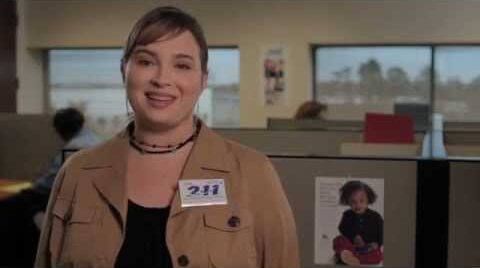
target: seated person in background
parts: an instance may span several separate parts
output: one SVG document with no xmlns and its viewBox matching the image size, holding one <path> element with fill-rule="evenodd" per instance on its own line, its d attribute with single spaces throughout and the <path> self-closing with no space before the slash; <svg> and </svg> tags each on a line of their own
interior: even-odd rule
<svg viewBox="0 0 480 268">
<path fill-rule="evenodd" d="M 306 101 L 298 108 L 296 113 L 294 117 L 294 119 L 324 119 L 323 115 L 327 110 L 327 106 L 316 101 Z"/>
<path fill-rule="evenodd" d="M 62 150 L 79 150 L 85 148 L 92 147 L 98 144 L 101 140 L 90 129 L 84 126 L 84 117 L 81 112 L 73 108 L 65 108 L 57 111 L 54 117 L 54 127 L 57 132 L 65 143 Z M 38 178 L 34 184 L 33 189 L 40 192 L 49 193 L 53 184 L 56 175 L 62 164 L 62 151 L 59 151 L 51 163 L 47 171 L 39 178 Z"/>
<path fill-rule="evenodd" d="M 373 189 L 367 184 L 360 181 L 350 181 L 341 187 L 340 192 L 340 204 L 350 206 L 350 208 L 344 212 L 339 226 L 340 236 L 336 237 L 333 242 L 333 248 L 339 263 L 349 265 L 372 264 L 380 264 L 383 260 L 383 253 L 382 249 L 383 241 L 383 220 L 380 214 L 374 210 L 368 207 L 376 201 L 377 196 Z"/>
<path fill-rule="evenodd" d="M 34 182 L 32 187 L 4 200 L 0 200 L 0 267 L 32 267 L 34 260 L 42 223 L 43 215 L 47 205 L 52 185 L 58 171 L 62 164 L 62 151 L 59 151 L 55 156 L 46 171 Z M 100 139 L 90 130 L 84 126 L 84 117 L 81 112 L 73 108 L 65 108 L 57 111 L 54 116 L 53 125 L 56 131 L 65 143 L 62 149 L 74 149 L 78 150 L 84 148 L 91 147 L 99 143 Z"/>
</svg>

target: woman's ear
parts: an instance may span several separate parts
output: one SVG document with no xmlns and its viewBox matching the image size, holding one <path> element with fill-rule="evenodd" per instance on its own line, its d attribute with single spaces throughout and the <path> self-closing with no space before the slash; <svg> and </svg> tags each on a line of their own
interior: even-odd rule
<svg viewBox="0 0 480 268">
<path fill-rule="evenodd" d="M 202 74 L 202 90 L 206 88 L 208 84 L 207 81 L 208 83 L 208 71 Z"/>
</svg>

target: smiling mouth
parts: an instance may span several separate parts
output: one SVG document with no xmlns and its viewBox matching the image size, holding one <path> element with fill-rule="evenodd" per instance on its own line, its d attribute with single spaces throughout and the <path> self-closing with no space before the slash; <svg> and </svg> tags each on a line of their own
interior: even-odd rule
<svg viewBox="0 0 480 268">
<path fill-rule="evenodd" d="M 151 106 L 158 109 L 162 109 L 167 107 L 173 103 L 176 99 L 176 97 L 171 95 L 165 94 L 151 93 L 147 93 L 145 94 L 148 104 Z"/>
</svg>

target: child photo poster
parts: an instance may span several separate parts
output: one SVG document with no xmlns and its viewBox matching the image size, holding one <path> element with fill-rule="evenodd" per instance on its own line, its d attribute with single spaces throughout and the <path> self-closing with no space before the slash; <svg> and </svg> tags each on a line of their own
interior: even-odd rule
<svg viewBox="0 0 480 268">
<path fill-rule="evenodd" d="M 384 250 L 383 243 L 384 199 L 384 179 L 380 178 L 325 177 L 316 177 L 315 182 L 315 247 L 314 260 L 315 264 L 324 265 L 365 265 L 377 267 L 382 267 Z"/>
<path fill-rule="evenodd" d="M 262 76 L 261 94 L 263 94 L 264 104 L 268 106 L 285 105 L 287 104 L 287 72 L 286 68 L 287 64 L 287 47 L 280 45 L 271 45 L 262 49 L 261 65 L 262 63 Z"/>
</svg>

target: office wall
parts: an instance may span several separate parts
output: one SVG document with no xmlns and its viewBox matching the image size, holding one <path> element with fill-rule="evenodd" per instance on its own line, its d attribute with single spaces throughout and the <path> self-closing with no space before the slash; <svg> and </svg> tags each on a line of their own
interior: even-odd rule
<svg viewBox="0 0 480 268">
<path fill-rule="evenodd" d="M 29 31 L 27 24 L 27 19 L 26 10 L 28 5 L 26 0 L 17 0 L 18 25 L 17 26 L 17 75 L 19 79 L 19 88 L 17 94 L 17 112 L 22 114 L 31 113 L 38 114 L 44 112 L 46 107 L 44 101 L 44 73 L 42 51 L 27 49 L 27 34 Z"/>
<path fill-rule="evenodd" d="M 437 1 L 399 0 L 345 0 L 247 1 L 197 0 L 155 1 L 72 0 L 68 1 L 19 0 L 20 27 L 19 44 L 19 65 L 20 87 L 18 108 L 21 113 L 37 113 L 45 110 L 44 95 L 41 89 L 43 76 L 40 50 L 48 48 L 69 47 L 116 47 L 121 46 L 133 22 L 143 13 L 154 6 L 172 4 L 183 8 L 197 17 L 205 29 L 210 45 L 239 45 L 241 66 L 240 71 L 241 123 L 245 127 L 265 127 L 267 117 L 291 117 L 298 106 L 311 95 L 312 82 L 310 44 L 344 43 L 431 43 L 480 42 L 480 33 L 477 27 L 480 23 L 480 2 L 464 0 Z M 282 107 L 264 107 L 258 91 L 261 86 L 261 72 L 260 54 L 262 47 L 269 44 L 285 44 L 288 48 L 289 56 L 287 65 L 290 96 L 289 105 Z"/>
</svg>

